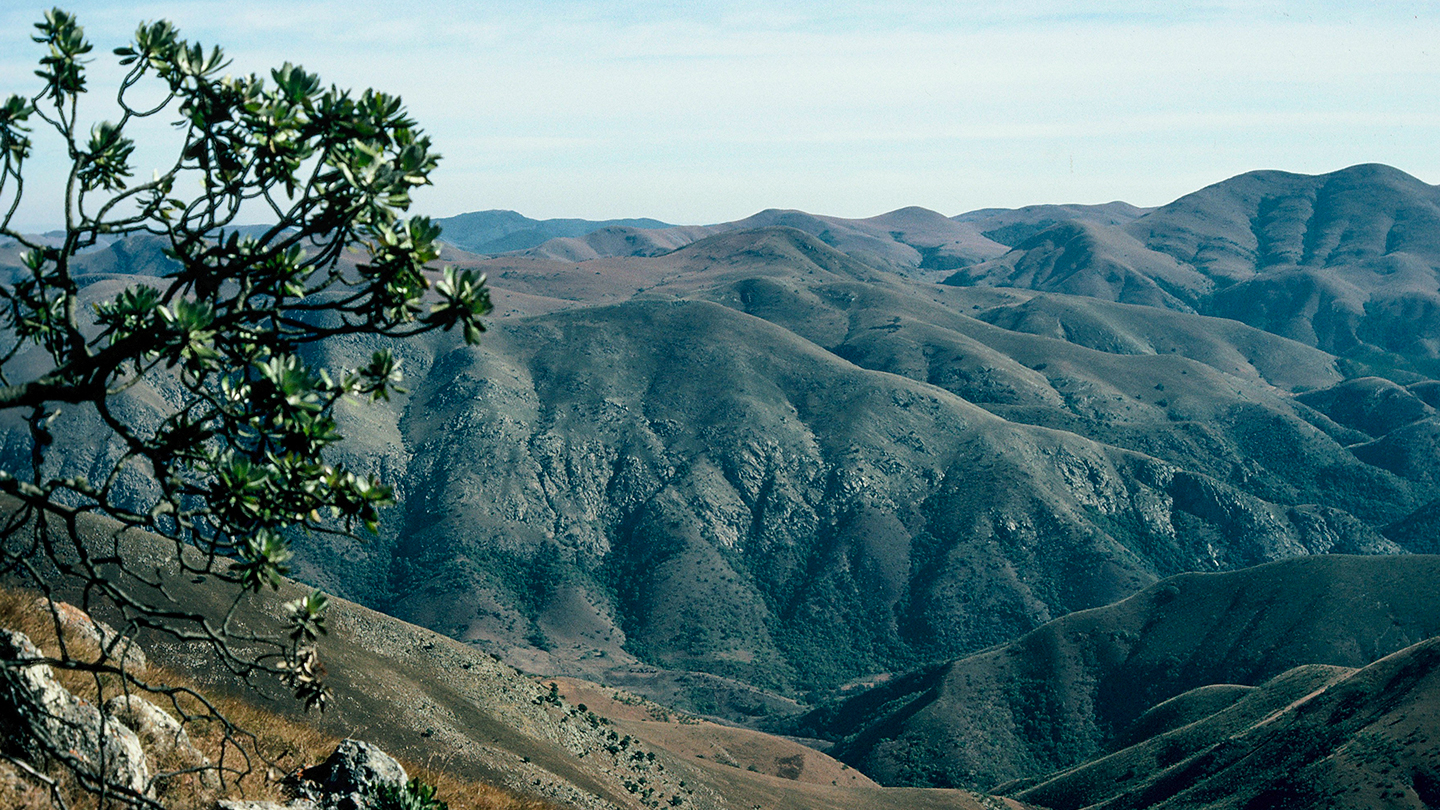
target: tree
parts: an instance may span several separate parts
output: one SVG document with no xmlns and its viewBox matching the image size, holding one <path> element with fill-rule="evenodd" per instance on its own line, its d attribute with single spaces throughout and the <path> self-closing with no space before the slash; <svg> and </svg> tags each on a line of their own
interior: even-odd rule
<svg viewBox="0 0 1440 810">
<path fill-rule="evenodd" d="M 0 292 L 0 413 L 17 414 L 29 431 L 28 463 L 0 471 L 0 492 L 15 500 L 0 533 L 0 574 L 44 587 L 57 571 L 120 619 L 122 635 L 145 629 L 208 645 L 240 676 L 271 675 L 282 679 L 309 708 L 326 701 L 312 642 L 324 631 L 325 596 L 317 593 L 290 604 L 287 624 L 237 647 L 230 620 L 159 608 L 136 595 L 153 582 L 127 557 L 124 530 L 152 531 L 174 541 L 175 562 L 187 573 L 222 579 L 241 596 L 281 582 L 293 539 L 306 533 L 375 530 L 379 509 L 392 501 L 391 489 L 326 459 L 339 436 L 333 410 L 342 397 L 386 399 L 401 379 L 393 356 L 378 350 L 362 368 L 329 371 L 302 360 L 304 347 L 343 335 L 402 337 L 459 327 L 468 343 L 477 342 L 490 306 L 482 275 L 428 268 L 437 257 L 439 228 L 423 217 L 404 218 L 414 189 L 428 184 L 439 157 L 396 97 L 369 90 L 359 95 L 322 85 L 320 78 L 288 63 L 262 77 L 228 77 L 224 52 L 183 40 L 168 21 L 140 25 L 131 45 L 114 50 L 126 71 L 116 94 L 116 119 L 84 127 L 80 112 L 92 47 L 74 16 L 56 9 L 36 25 L 42 88 L 32 96 L 9 96 L 0 110 L 0 234 L 24 247 L 20 266 Z M 147 234 L 163 239 L 170 266 L 157 285 L 137 283 L 90 305 L 75 265 L 82 252 L 114 238 Z M 58 239 L 33 238 L 11 227 L 24 197 L 27 167 L 40 131 L 52 134 L 67 154 L 62 232 Z M 53 421 L 63 409 L 94 409 L 118 451 L 96 480 L 54 474 L 47 459 L 55 440 Z M 136 122 L 171 115 L 178 133 L 177 158 L 144 181 L 135 180 Z M 117 412 L 117 404 L 139 381 L 162 379 L 177 396 L 156 425 L 141 429 Z M 100 515 L 117 525 L 110 553 L 100 555 L 79 540 L 79 522 Z M 56 660 L 59 665 L 119 675 L 153 691 L 113 653 L 96 661 Z M 153 484 L 143 496 L 117 490 L 117 480 L 138 474 Z M 259 212 L 269 224 L 241 229 L 235 223 Z"/>
</svg>

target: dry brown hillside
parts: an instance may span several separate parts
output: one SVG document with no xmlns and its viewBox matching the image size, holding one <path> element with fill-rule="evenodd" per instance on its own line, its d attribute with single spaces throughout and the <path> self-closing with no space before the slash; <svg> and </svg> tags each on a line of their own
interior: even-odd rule
<svg viewBox="0 0 1440 810">
<path fill-rule="evenodd" d="M 690 753 L 694 740 L 633 733 L 588 707 L 584 711 L 543 684 L 459 642 L 342 600 L 334 600 L 328 614 L 329 633 L 318 644 L 335 697 L 324 714 L 306 714 L 275 685 L 257 690 L 237 682 L 202 651 L 151 633 L 138 638 L 152 661 L 221 699 L 240 721 L 258 724 L 269 735 L 264 744 L 296 748 L 280 760 L 284 770 L 306 764 L 342 736 L 371 741 L 449 791 L 465 794 L 476 802 L 490 794 L 499 797 L 497 807 L 643 808 L 660 806 L 750 810 L 754 807 L 875 810 L 977 810 L 995 801 L 965 791 L 890 789 L 853 779 L 850 785 L 823 785 L 701 760 Z M 156 570 L 166 591 L 149 593 L 153 602 L 221 616 L 233 595 L 206 577 L 174 576 L 172 543 L 130 531 L 122 539 L 143 568 Z M 263 591 L 243 602 L 232 627 L 237 633 L 259 628 L 280 611 L 283 602 L 307 591 L 287 581 L 277 592 Z M 747 745 L 793 752 L 796 744 L 745 731 Z M 103 542 L 109 537 L 105 523 L 84 522 L 87 542 Z M 84 603 L 57 579 L 57 596 Z M 466 785 L 501 785 L 497 793 Z M 457 808 L 493 805 L 454 803 Z"/>
</svg>

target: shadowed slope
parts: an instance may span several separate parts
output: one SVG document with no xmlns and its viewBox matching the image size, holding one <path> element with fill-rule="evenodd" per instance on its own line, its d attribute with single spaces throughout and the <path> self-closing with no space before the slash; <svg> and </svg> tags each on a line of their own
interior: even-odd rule
<svg viewBox="0 0 1440 810">
<path fill-rule="evenodd" d="M 1055 225 L 1020 243 L 1007 255 L 960 271 L 947 278 L 945 283 L 960 286 L 1006 286 L 1094 297 L 1108 300 L 1188 311 L 1212 286 L 1204 275 L 1148 248 L 1121 230 L 1079 222 L 1068 222 Z"/>
<path fill-rule="evenodd" d="M 1286 807 L 1391 807 L 1427 810 L 1440 801 L 1440 747 L 1435 738 L 1440 710 L 1440 647 L 1433 639 L 1398 652 L 1358 671 L 1308 667 L 1277 677 L 1226 710 L 1013 794 L 1020 798 L 1060 810 L 1090 807 L 1111 810 L 1150 808 L 1193 808 L 1251 810 Z"/>
<path fill-rule="evenodd" d="M 951 217 L 956 221 L 972 224 L 988 238 L 1007 246 L 1012 247 L 1057 224 L 1074 221 L 1106 226 L 1122 226 L 1155 209 L 1144 209 L 1119 201 L 1095 205 L 1069 204 L 1040 204 L 1011 209 L 992 208 L 973 211 Z"/>
<path fill-rule="evenodd" d="M 1066 616 L 1008 644 L 902 678 L 808 715 L 801 732 L 841 737 L 833 753 L 885 784 L 940 785 L 987 785 L 1073 766 L 1101 753 L 1117 735 L 1153 706 L 1195 688 L 1211 684 L 1255 685 L 1303 663 L 1356 668 L 1440 632 L 1440 604 L 1415 582 L 1432 582 L 1440 572 L 1440 557 L 1310 557 L 1224 574 L 1189 574 L 1166 580 L 1118 604 Z"/>
<path fill-rule="evenodd" d="M 1117 599 L 1165 572 L 1247 564 L 1313 551 L 1394 548 L 1334 507 L 1313 507 L 1320 489 L 1293 506 L 1278 507 L 1196 472 L 1063 432 L 1009 423 L 928 382 L 859 367 L 772 323 L 703 301 L 638 301 L 526 319 L 496 331 L 483 348 L 452 353 L 436 364 L 411 405 L 403 430 L 412 449 L 413 521 L 398 554 L 417 571 L 445 570 L 445 577 L 400 586 L 402 616 L 511 649 L 532 638 L 567 639 L 551 654 L 568 657 L 601 639 L 667 668 L 697 668 L 777 689 L 829 685 L 924 656 L 984 647 L 1060 613 Z M 1314 455 L 1315 488 L 1350 479 L 1322 497 L 1336 503 L 1350 485 L 1372 493 L 1353 508 L 1372 509 L 1388 485 L 1403 505 L 1405 495 L 1273 399 L 1253 429 L 1293 432 L 1296 451 L 1271 463 Z M 821 339 L 878 333 L 862 325 L 879 307 L 834 308 L 838 289 L 791 290 L 800 301 L 780 304 L 746 283 L 750 310 L 793 313 L 810 301 L 803 328 Z M 1152 356 L 1143 391 L 1152 389 L 1158 368 L 1171 367 L 1177 396 L 1216 387 L 1199 363 Z M 1062 344 L 1036 352 L 1077 351 L 1074 375 L 1137 360 Z M 964 319 L 992 340 L 1043 341 Z M 1255 485 L 1289 478 L 1292 467 L 1265 472 L 1257 465 L 1250 475 Z M 1141 436 L 1148 421 L 1170 427 L 1163 410 L 1126 428 Z M 625 666 L 622 659 L 588 659 L 587 667 Z M 1253 428 L 1239 420 L 1232 448 Z M 1036 374 L 1036 392 L 1051 391 L 1048 378 Z"/>
</svg>

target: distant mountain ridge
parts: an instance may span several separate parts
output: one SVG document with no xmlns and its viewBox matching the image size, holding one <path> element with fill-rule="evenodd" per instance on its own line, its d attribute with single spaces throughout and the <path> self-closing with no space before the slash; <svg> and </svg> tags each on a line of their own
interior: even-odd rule
<svg viewBox="0 0 1440 810">
<path fill-rule="evenodd" d="M 1007 247 L 980 234 L 976 226 L 952 220 L 932 211 L 914 206 L 863 220 L 818 216 L 795 210 L 769 209 L 737 221 L 709 225 L 669 226 L 654 220 L 614 220 L 599 222 L 580 220 L 532 220 L 508 211 L 481 212 L 438 220 L 444 229 L 441 238 L 466 251 L 484 254 L 518 254 L 533 258 L 580 262 L 603 258 L 659 256 L 710 236 L 765 227 L 793 227 L 847 253 L 866 256 L 895 271 L 947 271 L 1002 254 Z"/>
<path fill-rule="evenodd" d="M 536 220 L 513 211 L 499 209 L 467 213 L 435 219 L 436 224 L 441 226 L 443 240 L 465 251 L 482 254 L 504 253 L 532 248 L 554 238 L 579 237 L 604 228 L 621 227 L 648 229 L 673 227 L 666 223 L 648 218 L 617 219 L 598 221 L 570 218 Z"/>
<path fill-rule="evenodd" d="M 646 219 L 597 221 L 575 220 L 532 220 L 510 211 L 478 212 L 437 220 L 446 229 L 442 237 L 458 248 L 480 254 L 518 254 L 533 258 L 580 262 L 604 258 L 659 256 L 710 236 L 765 227 L 792 227 L 842 251 L 908 275 L 937 280 L 950 271 L 1000 256 L 1017 242 L 1060 221 L 1078 220 L 1107 226 L 1128 223 L 1148 211 L 1119 201 L 1100 205 L 1039 205 L 1016 209 L 984 209 L 952 217 L 914 206 L 863 219 L 816 215 L 797 210 L 768 209 L 736 221 L 707 225 L 672 226 Z"/>
</svg>

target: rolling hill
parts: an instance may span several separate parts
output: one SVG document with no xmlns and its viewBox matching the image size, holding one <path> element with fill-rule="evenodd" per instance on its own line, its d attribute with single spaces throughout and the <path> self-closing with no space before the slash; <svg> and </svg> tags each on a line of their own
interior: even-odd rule
<svg viewBox="0 0 1440 810">
<path fill-rule="evenodd" d="M 1139 808 L 1392 807 L 1425 810 L 1440 801 L 1440 777 L 1435 764 L 1440 748 L 1433 740 L 1440 690 L 1436 682 L 1437 646 L 1433 639 L 1395 653 L 1362 669 L 1307 665 L 1287 671 L 1233 699 L 1231 704 L 1211 711 L 1202 695 L 1189 692 L 1173 700 L 1187 704 L 1186 720 L 1082 766 L 1038 780 L 1038 784 L 1002 786 L 1017 797 L 1058 810 Z"/>
<path fill-rule="evenodd" d="M 845 699 L 804 716 L 802 731 L 834 741 L 836 755 L 884 785 L 985 786 L 1021 778 L 1012 792 L 1040 791 L 1050 775 L 1129 750 L 1145 780 L 1192 756 L 1215 764 L 1216 733 L 1172 736 L 1206 718 L 1272 752 L 1256 716 L 1307 685 L 1335 696 L 1372 677 L 1363 667 L 1436 633 L 1433 603 L 1413 583 L 1434 581 L 1435 534 L 1440 527 L 1440 383 L 1432 378 L 1431 299 L 1440 300 L 1436 189 L 1388 167 L 1364 166 L 1316 177 L 1257 171 L 1147 211 L 1120 203 L 981 211 L 950 218 L 916 207 L 858 220 L 771 209 L 736 223 L 663 229 L 653 222 L 538 221 L 495 211 L 447 222 L 447 261 L 486 272 L 498 311 L 478 348 L 441 334 L 397 345 L 410 392 L 389 402 L 342 407 L 343 462 L 393 481 L 402 500 L 374 542 L 319 536 L 296 545 L 299 578 L 447 637 L 444 655 L 473 663 L 489 652 L 529 672 L 603 683 L 690 713 L 776 729 L 837 695 Z M 794 756 L 811 774 L 837 771 L 804 751 L 730 730 L 634 718 L 630 735 L 668 746 L 725 792 L 745 786 L 782 805 Z M 159 242 L 132 238 L 78 257 L 85 296 L 96 302 L 167 270 Z M 52 469 L 90 477 L 118 452 L 95 414 L 75 408 L 56 419 Z M 159 375 L 127 391 L 116 412 L 132 421 L 154 420 L 172 393 Z M 310 348 L 310 358 L 338 368 L 363 362 L 381 343 L 346 337 Z M 31 451 L 29 430 L 9 416 L 0 422 L 0 466 L 18 470 Z M 833 782 L 794 806 L 861 806 L 877 787 Z M 434 673 L 396 649 L 365 666 L 421 682 Z M 765 749 L 754 773 L 715 760 L 747 745 Z M 131 474 L 115 485 L 138 509 L 148 508 L 145 479 Z M 1374 728 L 1341 724 L 1347 732 L 1314 750 L 1335 752 Z M 354 607 L 356 641 L 383 619 Z M 563 782 L 621 802 L 576 770 Z M 1045 788 L 1096 781 L 1097 769 Z M 445 696 L 444 712 L 470 712 Z"/>
<path fill-rule="evenodd" d="M 704 226 L 679 226 L 662 228 L 608 227 L 570 237 L 559 237 L 515 254 L 524 257 L 579 263 L 604 258 L 659 256 L 711 236 L 767 228 L 794 228 L 866 263 L 909 276 L 936 281 L 955 269 L 1004 254 L 1006 246 L 981 234 L 978 228 L 992 221 L 984 220 L 979 226 L 918 207 L 909 207 L 866 219 L 850 219 L 812 214 L 794 210 L 768 209 L 741 220 Z"/>
</svg>

